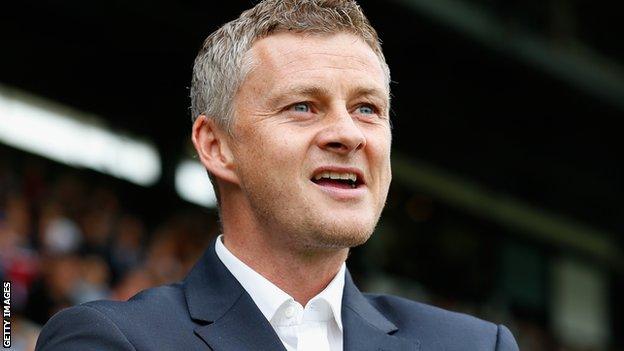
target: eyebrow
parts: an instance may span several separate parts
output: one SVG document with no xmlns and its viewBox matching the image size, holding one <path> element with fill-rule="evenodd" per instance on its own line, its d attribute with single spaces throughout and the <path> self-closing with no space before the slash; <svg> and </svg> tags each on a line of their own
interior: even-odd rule
<svg viewBox="0 0 624 351">
<path fill-rule="evenodd" d="M 290 96 L 327 96 L 331 95 L 331 91 L 327 88 L 323 86 L 311 85 L 305 85 L 301 86 L 287 87 L 278 91 L 275 96 L 269 98 L 269 103 L 272 105 L 277 105 L 286 98 Z M 381 99 L 386 106 L 389 99 L 386 93 L 377 88 L 362 87 L 358 87 L 349 93 L 350 96 L 368 96 Z"/>
<path fill-rule="evenodd" d="M 377 97 L 385 101 L 389 100 L 389 97 L 387 93 L 377 88 L 369 88 L 361 87 L 356 89 L 355 89 L 353 93 L 352 94 L 356 96 L 370 96 Z"/>
<path fill-rule="evenodd" d="M 269 99 L 270 105 L 276 105 L 281 103 L 285 99 L 291 96 L 325 96 L 330 95 L 330 91 L 325 87 L 319 86 L 308 85 L 304 86 L 285 87 L 284 89 L 280 89 L 275 95 Z"/>
</svg>

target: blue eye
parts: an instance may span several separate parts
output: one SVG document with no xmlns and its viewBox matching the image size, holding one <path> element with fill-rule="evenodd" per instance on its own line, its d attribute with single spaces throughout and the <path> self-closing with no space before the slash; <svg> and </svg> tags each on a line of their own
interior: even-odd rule
<svg viewBox="0 0 624 351">
<path fill-rule="evenodd" d="M 357 108 L 358 112 L 362 114 L 374 114 L 375 112 L 375 111 L 371 106 L 367 105 L 362 105 Z"/>
<path fill-rule="evenodd" d="M 293 104 L 292 108 L 294 111 L 299 112 L 310 112 L 310 108 L 309 104 L 305 103 L 298 103 L 294 105 Z"/>
</svg>

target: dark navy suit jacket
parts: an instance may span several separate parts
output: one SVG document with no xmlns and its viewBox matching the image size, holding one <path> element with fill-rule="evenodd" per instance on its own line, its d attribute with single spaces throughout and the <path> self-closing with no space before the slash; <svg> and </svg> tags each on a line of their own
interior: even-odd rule
<svg viewBox="0 0 624 351">
<path fill-rule="evenodd" d="M 108 350 L 199 350 L 208 351 L 285 350 L 277 335 L 251 298 L 218 258 L 212 244 L 183 282 L 144 290 L 126 302 L 96 301 L 65 309 L 54 316 L 43 328 L 36 347 L 37 351 Z M 447 311 L 394 296 L 361 294 L 347 272 L 343 297 L 342 312 L 345 351 L 415 350 L 466 351 L 488 350 L 509 351 L 518 350 L 515 340 L 507 328 L 466 315 Z"/>
</svg>

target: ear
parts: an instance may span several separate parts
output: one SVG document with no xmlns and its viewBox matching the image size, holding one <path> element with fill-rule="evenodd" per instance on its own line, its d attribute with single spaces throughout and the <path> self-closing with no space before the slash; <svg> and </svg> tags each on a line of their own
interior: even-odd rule
<svg viewBox="0 0 624 351">
<path fill-rule="evenodd" d="M 213 118 L 209 118 L 204 115 L 200 115 L 194 122 L 192 130 L 192 140 L 201 162 L 206 168 L 211 173 L 217 178 L 232 183 L 239 184 L 239 180 L 235 171 L 233 155 L 228 143 L 229 139 L 225 132 L 216 124 Z"/>
</svg>

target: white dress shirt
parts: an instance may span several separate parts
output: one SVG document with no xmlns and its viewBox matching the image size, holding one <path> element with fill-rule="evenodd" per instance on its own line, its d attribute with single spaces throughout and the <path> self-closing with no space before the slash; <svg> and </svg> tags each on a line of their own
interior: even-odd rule
<svg viewBox="0 0 624 351">
<path fill-rule="evenodd" d="M 343 330 L 341 318 L 341 307 L 346 268 L 344 263 L 337 274 L 325 289 L 309 301 L 305 308 L 285 292 L 241 261 L 228 250 L 222 242 L 222 234 L 217 240 L 215 248 L 218 257 L 249 294 L 261 312 L 269 322 L 288 351 L 343 351 Z"/>
</svg>

